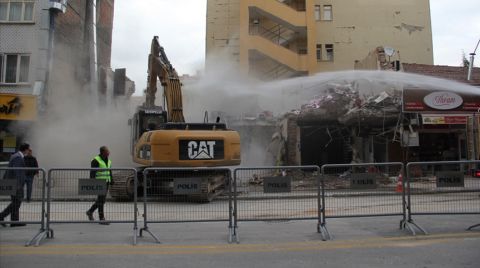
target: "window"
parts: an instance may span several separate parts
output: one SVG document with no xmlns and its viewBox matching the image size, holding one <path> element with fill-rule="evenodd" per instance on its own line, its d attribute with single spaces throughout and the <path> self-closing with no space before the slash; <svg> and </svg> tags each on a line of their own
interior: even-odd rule
<svg viewBox="0 0 480 268">
<path fill-rule="evenodd" d="M 0 21 L 5 21 L 7 20 L 8 8 L 8 3 L 4 2 L 0 2 Z"/>
<path fill-rule="evenodd" d="M 138 152 L 138 158 L 148 160 L 150 160 L 151 156 L 151 149 L 150 145 L 143 145 Z"/>
<path fill-rule="evenodd" d="M 332 6 L 330 5 L 324 5 L 323 8 L 323 20 L 328 20 L 328 21 L 332 20 Z"/>
<path fill-rule="evenodd" d="M 321 13 L 320 9 L 320 5 L 315 5 L 315 20 L 318 21 L 320 20 L 320 13 Z"/>
<path fill-rule="evenodd" d="M 334 48 L 333 44 L 327 44 L 325 45 L 327 61 L 333 61 L 334 59 Z"/>
<path fill-rule="evenodd" d="M 18 55 L 7 55 L 6 58 L 6 67 L 5 82 L 8 83 L 14 83 L 18 80 L 16 80 L 17 69 L 18 59 Z"/>
<path fill-rule="evenodd" d="M 19 73 L 19 77 L 18 81 L 21 83 L 25 83 L 28 82 L 29 70 L 30 56 L 20 56 L 20 64 Z"/>
<path fill-rule="evenodd" d="M 20 83 L 28 83 L 29 79 L 30 55 L 20 54 L 4 54 L 0 56 L 0 83 L 9 83 L 13 84 Z"/>
<path fill-rule="evenodd" d="M 0 22 L 33 22 L 34 12 L 34 1 L 25 1 L 18 0 L 14 1 L 4 1 L 0 2 Z"/>
<path fill-rule="evenodd" d="M 9 21 L 20 21 L 22 17 L 22 10 L 23 4 L 18 2 L 10 2 L 9 15 Z"/>
<path fill-rule="evenodd" d="M 25 2 L 24 14 L 23 19 L 24 17 L 24 21 L 33 21 L 34 3 L 32 2 L 27 2 L 26 4 Z"/>
<path fill-rule="evenodd" d="M 317 61 L 321 61 L 322 59 L 322 46 L 321 44 L 317 44 L 316 47 L 316 53 Z"/>
</svg>

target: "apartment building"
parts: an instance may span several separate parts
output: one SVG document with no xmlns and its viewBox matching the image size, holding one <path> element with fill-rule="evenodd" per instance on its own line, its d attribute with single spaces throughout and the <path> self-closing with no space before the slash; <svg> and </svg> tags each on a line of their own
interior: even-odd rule
<svg viewBox="0 0 480 268">
<path fill-rule="evenodd" d="M 312 75 L 319 72 L 323 72 L 354 69 L 355 61 L 363 58 L 371 51 L 379 46 L 391 48 L 392 56 L 404 62 L 423 64 L 433 64 L 432 33 L 429 0 L 413 0 L 393 1 L 371 0 L 207 0 L 206 71 L 218 64 L 219 58 L 235 64 L 247 73 L 265 80 L 271 80 L 297 76 Z"/>
<path fill-rule="evenodd" d="M 10 154 L 14 152 L 20 143 L 25 141 L 39 115 L 46 112 L 56 101 L 69 96 L 64 93 L 73 88 L 80 90 L 91 82 L 91 68 L 92 64 L 98 68 L 99 86 L 97 90 L 102 94 L 106 91 L 106 78 L 110 63 L 113 22 L 114 0 L 4 0 L 0 0 L 0 162 L 8 160 Z M 53 43 L 53 51 L 51 59 L 52 68 L 49 74 L 49 37 L 51 28 L 55 28 Z M 52 22 L 52 7 L 56 11 Z"/>
</svg>

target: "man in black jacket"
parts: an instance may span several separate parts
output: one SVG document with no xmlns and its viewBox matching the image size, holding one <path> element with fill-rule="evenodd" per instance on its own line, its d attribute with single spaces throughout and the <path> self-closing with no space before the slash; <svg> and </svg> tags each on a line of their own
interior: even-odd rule
<svg viewBox="0 0 480 268">
<path fill-rule="evenodd" d="M 4 221 L 4 218 L 10 215 L 11 221 L 19 221 L 19 212 L 22 201 L 24 195 L 24 191 L 23 187 L 26 180 L 25 171 L 20 168 L 25 168 L 24 156 L 25 156 L 30 148 L 29 144 L 23 144 L 19 146 L 19 151 L 12 155 L 9 162 L 8 167 L 13 169 L 7 170 L 4 178 L 7 179 L 16 181 L 16 194 L 11 196 L 11 202 L 0 214 L 0 222 Z M 25 226 L 25 224 L 16 223 L 9 226 L 14 227 L 21 226 Z M 14 169 L 19 167 L 20 169 Z M 3 223 L 2 226 L 6 226 Z"/>
<path fill-rule="evenodd" d="M 29 170 L 25 171 L 26 178 L 25 182 L 27 189 L 27 203 L 31 201 L 32 189 L 33 182 L 34 178 L 34 176 L 38 174 L 40 172 L 37 170 Z M 26 154 L 24 158 L 25 166 L 31 168 L 38 168 L 38 164 L 37 159 L 31 154 L 33 153 L 31 149 L 29 149 L 27 154 Z"/>
</svg>

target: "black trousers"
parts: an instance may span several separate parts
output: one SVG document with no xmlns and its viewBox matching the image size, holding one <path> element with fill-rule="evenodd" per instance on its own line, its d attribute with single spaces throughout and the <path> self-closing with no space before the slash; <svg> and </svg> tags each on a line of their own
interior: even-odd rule
<svg viewBox="0 0 480 268">
<path fill-rule="evenodd" d="M 23 198 L 16 196 L 11 196 L 11 202 L 0 214 L 0 219 L 3 219 L 9 215 L 10 215 L 11 221 L 19 221 L 19 211 L 22 201 Z"/>
<path fill-rule="evenodd" d="M 97 208 L 98 210 L 99 218 L 102 219 L 104 219 L 104 205 L 106 201 L 106 195 L 98 195 L 96 200 L 95 202 L 88 211 L 89 213 L 93 213 Z M 108 184 L 107 186 L 107 194 L 108 192 Z"/>
</svg>

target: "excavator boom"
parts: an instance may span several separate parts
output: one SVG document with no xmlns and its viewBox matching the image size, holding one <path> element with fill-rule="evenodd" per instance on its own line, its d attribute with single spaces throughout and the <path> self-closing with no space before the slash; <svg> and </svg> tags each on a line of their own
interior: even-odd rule
<svg viewBox="0 0 480 268">
<path fill-rule="evenodd" d="M 164 98 L 166 101 L 166 105 L 168 118 L 168 122 L 180 123 L 185 122 L 183 111 L 181 84 L 180 80 L 176 71 L 172 66 L 165 53 L 163 48 L 159 43 L 157 35 L 152 39 L 148 67 L 148 83 L 145 106 L 147 109 L 155 108 L 155 98 L 157 90 L 157 76 L 164 90 Z"/>
</svg>

